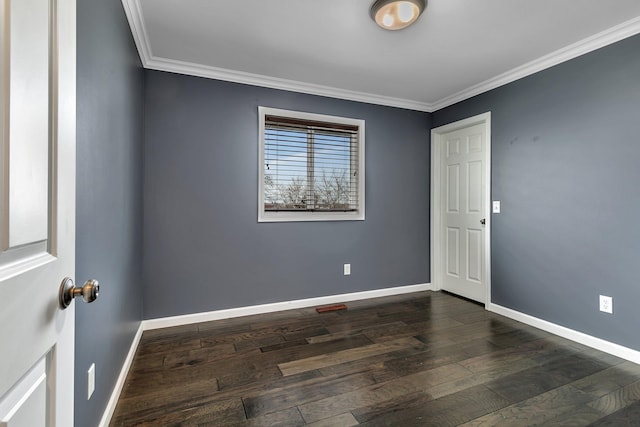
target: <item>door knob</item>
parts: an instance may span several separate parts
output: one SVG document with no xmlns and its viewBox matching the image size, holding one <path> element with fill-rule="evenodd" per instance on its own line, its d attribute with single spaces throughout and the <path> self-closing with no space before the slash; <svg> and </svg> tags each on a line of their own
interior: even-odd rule
<svg viewBox="0 0 640 427">
<path fill-rule="evenodd" d="M 87 280 L 82 287 L 75 287 L 72 278 L 66 277 L 61 283 L 59 291 L 59 304 L 61 309 L 63 310 L 67 308 L 75 297 L 82 296 L 85 302 L 90 303 L 96 300 L 99 294 L 99 282 L 93 279 Z"/>
<path fill-rule="evenodd" d="M 484 218 L 483 217 L 480 221 L 481 225 L 485 225 L 486 223 L 486 219 Z"/>
</svg>

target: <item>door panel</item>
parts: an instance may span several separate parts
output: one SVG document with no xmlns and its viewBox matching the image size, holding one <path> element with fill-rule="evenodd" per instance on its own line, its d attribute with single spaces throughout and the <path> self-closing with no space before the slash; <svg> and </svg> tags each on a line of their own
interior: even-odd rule
<svg viewBox="0 0 640 427">
<path fill-rule="evenodd" d="M 444 184 L 441 206 L 442 230 L 445 236 L 441 250 L 445 255 L 446 264 L 440 288 L 477 301 L 485 302 L 486 297 L 484 240 L 485 236 L 481 220 L 486 217 L 487 184 L 485 180 L 486 165 L 485 154 L 485 124 L 478 124 L 441 135 L 446 148 L 443 154 L 441 169 L 444 175 L 441 179 Z"/>
<path fill-rule="evenodd" d="M 478 153 L 482 152 L 482 142 L 483 138 L 482 134 L 471 134 L 469 135 L 468 136 L 468 141 L 469 147 L 468 152 L 471 153 Z"/>
<path fill-rule="evenodd" d="M 482 186 L 482 161 L 472 161 L 467 164 L 468 171 L 467 196 L 467 213 L 472 214 L 482 214 L 482 199 L 483 195 Z"/>
<path fill-rule="evenodd" d="M 49 125 L 49 97 L 50 91 L 49 72 L 49 37 L 50 25 L 48 0 L 24 0 L 10 2 L 9 9 L 10 14 L 9 85 L 9 117 L 10 159 L 9 198 L 9 248 L 47 239 L 48 217 L 48 171 Z"/>
<path fill-rule="evenodd" d="M 460 206 L 460 194 L 459 189 L 460 169 L 459 164 L 453 164 L 447 166 L 447 170 L 448 170 L 446 187 L 447 201 L 447 212 L 454 213 L 459 212 Z"/>
<path fill-rule="evenodd" d="M 0 300 L 4 304 L 0 313 L 0 342 L 2 346 L 2 362 L 0 366 L 0 426 L 73 426 L 73 408 L 74 304 L 64 312 L 58 308 L 58 288 L 63 278 L 74 274 L 75 213 L 75 0 L 0 0 L 0 151 L 2 158 L 0 165 Z"/>
<path fill-rule="evenodd" d="M 4 414 L 0 417 L 0 427 L 24 427 L 45 425 L 47 417 L 46 409 L 47 399 L 47 384 L 46 359 L 42 358 L 30 372 L 15 385 L 13 390 L 7 395 L 3 402 L 4 407 L 0 406 L 0 414 Z"/>
<path fill-rule="evenodd" d="M 482 282 L 482 238 L 482 231 L 478 229 L 468 229 L 467 232 L 467 280 L 473 281 L 478 283 Z"/>
<path fill-rule="evenodd" d="M 447 157 L 453 156 L 454 155 L 459 154 L 460 141 L 459 139 L 451 138 L 452 139 L 447 139 L 446 143 L 447 147 Z"/>
<path fill-rule="evenodd" d="M 446 258 L 447 262 L 447 274 L 454 277 L 459 277 L 460 271 L 459 266 L 460 244 L 459 233 L 459 229 L 450 227 L 447 230 L 447 248 L 446 252 L 447 256 Z"/>
</svg>

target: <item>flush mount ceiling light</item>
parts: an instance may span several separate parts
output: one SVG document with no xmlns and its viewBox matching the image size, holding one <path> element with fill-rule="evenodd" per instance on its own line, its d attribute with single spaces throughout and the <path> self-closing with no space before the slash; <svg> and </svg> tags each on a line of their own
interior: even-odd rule
<svg viewBox="0 0 640 427">
<path fill-rule="evenodd" d="M 381 27 L 388 30 L 400 30 L 410 25 L 417 20 L 426 7 L 426 0 L 377 0 L 371 5 L 370 14 L 371 18 Z"/>
</svg>

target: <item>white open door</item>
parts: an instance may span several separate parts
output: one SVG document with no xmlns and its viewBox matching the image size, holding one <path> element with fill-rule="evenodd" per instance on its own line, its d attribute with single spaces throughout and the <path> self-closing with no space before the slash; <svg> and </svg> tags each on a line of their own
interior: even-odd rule
<svg viewBox="0 0 640 427">
<path fill-rule="evenodd" d="M 490 137 L 490 114 L 486 113 L 441 127 L 432 130 L 432 243 L 432 279 L 438 289 L 442 289 L 482 303 L 490 303 L 490 237 L 489 233 Z"/>
<path fill-rule="evenodd" d="M 0 252 L 0 427 L 73 426 L 74 303 L 64 311 L 59 308 L 58 289 L 64 277 L 73 277 L 75 256 L 75 175 L 76 41 L 75 0 L 0 0 Z"/>
</svg>

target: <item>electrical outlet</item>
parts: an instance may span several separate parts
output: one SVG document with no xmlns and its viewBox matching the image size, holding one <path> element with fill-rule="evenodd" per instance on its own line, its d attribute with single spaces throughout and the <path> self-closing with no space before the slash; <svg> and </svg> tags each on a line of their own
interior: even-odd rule
<svg viewBox="0 0 640 427">
<path fill-rule="evenodd" d="M 88 392 L 87 399 L 88 401 L 91 397 L 95 389 L 95 363 L 92 363 L 92 364 L 87 372 L 88 376 Z"/>
<path fill-rule="evenodd" d="M 343 272 L 345 276 L 350 275 L 351 271 L 351 265 L 349 264 L 344 264 L 343 271 Z"/>
<path fill-rule="evenodd" d="M 599 307 L 600 311 L 608 313 L 613 314 L 613 301 L 612 297 L 608 296 L 600 295 L 599 298 Z"/>
</svg>

